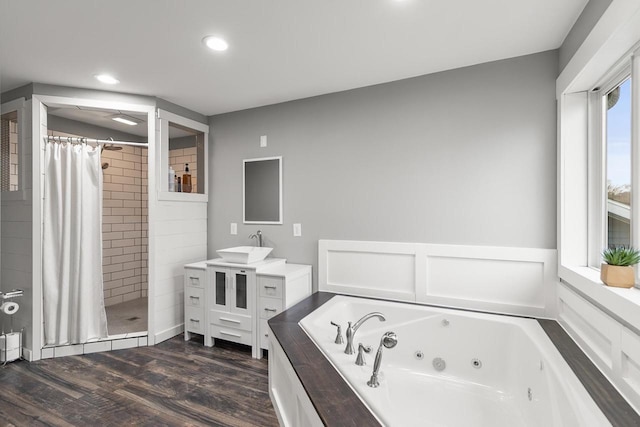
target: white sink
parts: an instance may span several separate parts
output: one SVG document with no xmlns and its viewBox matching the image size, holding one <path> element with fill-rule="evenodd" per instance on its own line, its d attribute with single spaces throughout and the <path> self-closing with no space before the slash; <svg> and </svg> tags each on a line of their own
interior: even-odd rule
<svg viewBox="0 0 640 427">
<path fill-rule="evenodd" d="M 226 262 L 244 264 L 248 264 L 264 260 L 273 249 L 273 248 L 264 247 L 241 246 L 218 250 L 216 251 Z"/>
</svg>

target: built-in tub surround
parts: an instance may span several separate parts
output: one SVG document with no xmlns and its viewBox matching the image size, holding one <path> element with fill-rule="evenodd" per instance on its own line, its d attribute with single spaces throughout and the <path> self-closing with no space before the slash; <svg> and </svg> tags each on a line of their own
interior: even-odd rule
<svg viewBox="0 0 640 427">
<path fill-rule="evenodd" d="M 435 425 L 464 426 L 523 426 L 608 425 L 607 421 L 535 320 L 404 304 L 342 296 L 338 296 L 299 322 L 303 328 L 365 403 L 384 425 L 424 425 L 425 420 L 421 414 L 428 414 L 428 420 Z M 373 358 L 366 355 L 367 365 L 360 367 L 355 364 L 355 356 L 345 354 L 343 346 L 335 344 L 335 329 L 329 322 L 344 324 L 373 311 L 383 312 L 387 322 L 369 322 L 360 328 L 357 341 L 375 347 L 386 330 L 395 332 L 399 341 L 394 349 L 385 351 L 381 367 L 379 388 L 371 388 L 367 384 L 372 372 Z M 415 408 L 422 408 L 419 415 Z"/>
<path fill-rule="evenodd" d="M 554 321 L 500 316 L 339 296 L 320 292 L 268 322 L 273 331 L 273 355 L 270 351 L 270 368 L 274 365 L 273 384 L 277 387 L 282 378 L 277 368 L 282 366 L 282 353 L 311 402 L 315 417 L 326 425 L 363 425 L 361 419 L 372 425 L 376 422 L 353 390 L 377 404 L 389 405 L 377 421 L 389 425 L 411 425 L 411 421 L 403 419 L 389 421 L 386 417 L 420 413 L 417 425 L 459 425 L 547 425 L 570 426 L 639 425 L 640 417 L 616 391 Z M 388 322 L 366 324 L 359 330 L 357 341 L 377 346 L 384 331 L 393 330 L 398 335 L 398 346 L 385 351 L 381 366 L 380 387 L 373 389 L 366 385 L 373 368 L 373 353 L 367 355 L 367 366 L 355 366 L 355 355 L 346 356 L 341 345 L 335 344 L 336 329 L 329 322 L 343 323 L 371 311 L 382 311 Z M 297 323 L 302 322 L 315 331 L 316 341 L 324 341 L 326 350 L 337 362 L 329 362 Z M 438 372 L 432 363 L 436 357 L 445 361 L 445 369 Z M 272 399 L 276 408 L 284 401 L 277 399 L 278 391 L 271 387 Z M 404 403 L 418 397 L 418 406 L 403 410 Z M 465 420 L 478 401 L 483 401 L 474 417 Z M 443 402 L 455 390 L 455 400 Z M 332 390 L 331 398 L 322 394 L 327 388 Z M 285 424 L 292 419 L 290 411 L 284 418 Z M 420 332 L 420 336 L 410 337 L 412 330 Z M 415 319 L 410 318 L 412 313 L 422 313 Z M 548 337 L 559 347 L 560 355 Z M 450 341 L 451 334 L 461 339 Z M 491 414 L 492 407 L 501 411 Z M 572 362 L 570 370 L 565 359 Z M 338 365 L 339 373 L 333 368 Z"/>
</svg>

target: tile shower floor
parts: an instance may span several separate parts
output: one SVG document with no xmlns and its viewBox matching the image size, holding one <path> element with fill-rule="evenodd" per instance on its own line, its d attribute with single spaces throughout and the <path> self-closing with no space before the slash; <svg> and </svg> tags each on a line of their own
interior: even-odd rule
<svg viewBox="0 0 640 427">
<path fill-rule="evenodd" d="M 110 336 L 132 333 L 133 332 L 147 332 L 147 316 L 148 298 L 137 299 L 118 304 L 112 305 L 106 307 L 108 332 Z"/>
</svg>

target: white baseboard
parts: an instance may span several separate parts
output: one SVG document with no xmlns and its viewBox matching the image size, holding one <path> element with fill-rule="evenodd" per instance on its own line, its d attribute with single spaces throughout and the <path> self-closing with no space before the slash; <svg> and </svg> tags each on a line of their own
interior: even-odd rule
<svg viewBox="0 0 640 427">
<path fill-rule="evenodd" d="M 30 362 L 34 360 L 34 358 L 33 360 L 34 355 L 31 349 L 30 349 L 23 347 L 22 351 L 22 355 L 24 359 Z"/>
<path fill-rule="evenodd" d="M 178 335 L 184 331 L 184 323 L 171 327 L 154 335 L 154 342 L 148 345 L 156 345 L 173 337 Z"/>
</svg>

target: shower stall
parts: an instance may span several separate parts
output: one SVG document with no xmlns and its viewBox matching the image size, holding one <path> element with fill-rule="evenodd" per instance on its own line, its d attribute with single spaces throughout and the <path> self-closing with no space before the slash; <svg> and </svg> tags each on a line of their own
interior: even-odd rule
<svg viewBox="0 0 640 427">
<path fill-rule="evenodd" d="M 8 179 L 3 175 L 2 224 L 2 263 L 3 285 L 24 289 L 23 305 L 14 318 L 16 328 L 23 330 L 23 356 L 29 361 L 157 344 L 181 333 L 184 327 L 184 264 L 207 259 L 207 163 L 208 119 L 201 114 L 154 97 L 34 84 L 12 93 L 2 106 L 2 119 L 16 124 L 7 127 L 17 141 L 6 144 L 10 165 Z M 54 325 L 45 315 L 72 314 L 65 322 L 78 326 L 86 323 L 78 305 L 98 312 L 107 325 L 92 328 L 98 331 L 47 341 L 47 325 Z M 192 193 L 179 192 L 170 186 L 169 173 L 185 175 L 187 163 L 192 177 Z M 64 283 L 91 284 L 91 296 L 81 286 L 57 295 L 44 289 L 54 278 Z M 64 166 L 62 149 L 57 155 L 52 148 L 66 146 L 80 153 L 64 153 L 64 158 L 78 157 L 79 166 Z M 82 205 L 68 216 L 62 214 L 79 194 L 92 205 L 90 210 Z M 84 177 L 65 178 L 69 188 L 62 186 L 62 179 L 77 169 L 83 171 Z M 138 126 L 114 124 L 122 116 L 129 116 Z M 68 259 L 58 258 L 63 249 L 74 256 Z M 53 174 L 52 164 L 65 173 Z M 60 184 L 57 190 L 48 189 L 49 184 Z M 73 274 L 81 280 L 67 280 Z"/>
<path fill-rule="evenodd" d="M 78 338 L 58 340 L 46 335 L 57 335 L 53 328 L 64 313 L 47 313 L 58 309 L 62 304 L 56 299 L 58 294 L 65 291 L 68 280 L 55 281 L 49 277 L 56 275 L 50 273 L 43 276 L 44 340 L 45 345 L 58 345 L 77 344 L 108 339 L 115 339 L 146 336 L 148 328 L 148 147 L 145 135 L 128 135 L 113 129 L 113 125 L 106 120 L 112 116 L 124 112 L 95 109 L 49 108 L 47 144 L 55 145 L 84 146 L 98 158 L 93 166 L 101 184 L 91 189 L 86 181 L 82 186 L 82 195 L 88 200 L 77 202 L 81 204 L 97 202 L 101 208 L 100 216 L 93 224 L 96 242 L 95 251 L 85 251 L 102 253 L 100 261 L 92 262 L 92 257 L 79 268 L 99 274 L 100 281 L 92 285 L 99 286 L 100 302 L 88 303 L 70 294 L 68 304 L 78 311 L 69 322 L 68 328 L 72 330 L 77 327 L 78 319 L 87 319 L 104 314 L 106 325 L 104 331 L 99 328 Z M 47 203 L 57 202 L 46 199 L 50 181 L 60 181 L 54 174 L 55 164 L 45 164 L 44 173 L 45 193 L 43 227 L 45 239 L 43 247 L 43 272 L 48 272 L 50 259 L 56 259 L 55 248 L 47 244 L 46 239 L 52 233 L 59 233 L 61 238 L 68 239 L 66 230 L 49 223 L 47 216 Z M 86 291 L 92 283 L 79 283 L 85 291 L 76 291 L 79 295 Z M 63 200 L 67 195 L 63 193 L 49 195 Z M 71 253 L 71 258 L 84 255 Z M 85 304 L 84 309 L 73 304 Z M 105 135 L 116 135 L 117 139 Z M 84 228 L 92 228 L 91 223 Z M 67 278 L 58 272 L 59 277 Z M 53 285 L 54 293 L 49 290 Z M 67 265 L 66 259 L 61 265 Z M 55 235 L 49 240 L 59 237 Z M 129 112 L 132 117 L 136 114 Z"/>
</svg>

